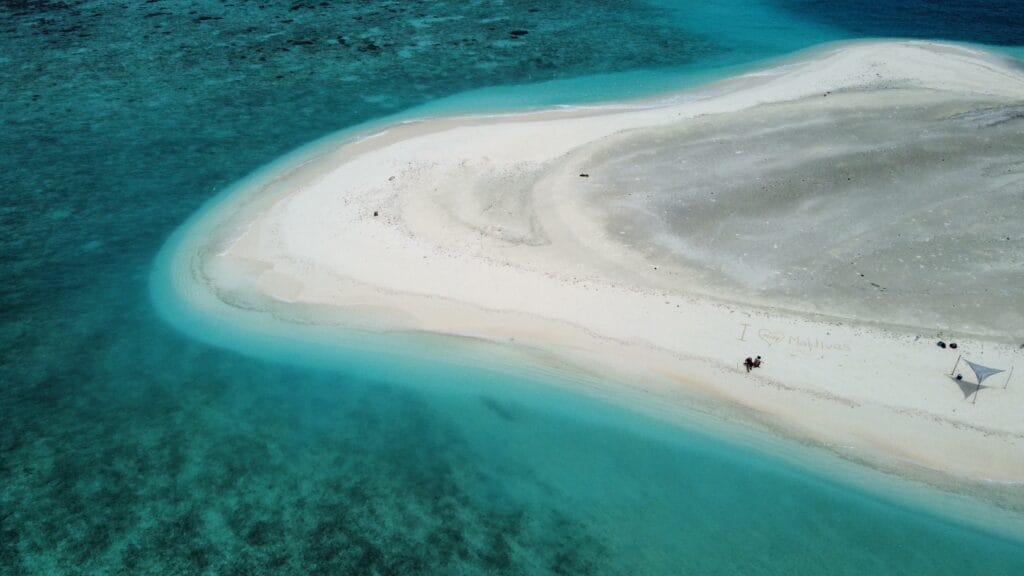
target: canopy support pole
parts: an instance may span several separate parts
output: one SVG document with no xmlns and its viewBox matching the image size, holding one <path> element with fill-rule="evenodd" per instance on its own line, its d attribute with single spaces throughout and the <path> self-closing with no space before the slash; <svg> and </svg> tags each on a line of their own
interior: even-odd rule
<svg viewBox="0 0 1024 576">
<path fill-rule="evenodd" d="M 953 376 L 955 372 L 961 358 L 962 358 L 962 354 L 961 353 L 958 357 L 954 366 L 950 373 L 950 376 Z"/>
<path fill-rule="evenodd" d="M 976 404 L 976 401 L 981 388 L 982 387 L 980 383 L 976 385 L 976 389 L 974 394 L 974 398 L 972 402 L 972 404 Z"/>
<path fill-rule="evenodd" d="M 1011 368 L 1004 384 L 1004 389 L 1006 389 L 1011 378 L 1013 373 L 1014 367 L 1015 366 L 1011 365 Z"/>
</svg>

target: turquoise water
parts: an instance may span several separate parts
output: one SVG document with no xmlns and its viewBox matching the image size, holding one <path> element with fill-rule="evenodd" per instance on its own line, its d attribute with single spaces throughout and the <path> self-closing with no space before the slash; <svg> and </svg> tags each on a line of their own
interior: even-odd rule
<svg viewBox="0 0 1024 576">
<path fill-rule="evenodd" d="M 0 3 L 0 273 L 0 570 L 2 574 L 336 573 L 341 574 L 706 574 L 1021 574 L 1024 557 L 1020 541 L 972 528 L 735 442 L 646 419 L 513 376 L 414 364 L 378 372 L 356 353 L 328 365 L 259 350 L 231 351 L 178 331 L 157 315 L 147 286 L 154 257 L 174 229 L 216 193 L 269 161 L 330 132 L 477 89 L 426 107 L 425 111 L 525 107 L 645 95 L 683 86 L 820 42 L 867 35 L 942 36 L 925 4 L 892 3 L 889 28 L 857 27 L 856 10 L 840 18 L 822 4 L 735 2 L 271 2 L 161 1 L 123 5 L 102 1 L 10 0 Z M 998 43 L 1019 51 L 1019 4 L 989 2 L 1002 17 L 958 24 L 956 40 Z M 943 11 L 976 4 L 943 2 Z"/>
</svg>

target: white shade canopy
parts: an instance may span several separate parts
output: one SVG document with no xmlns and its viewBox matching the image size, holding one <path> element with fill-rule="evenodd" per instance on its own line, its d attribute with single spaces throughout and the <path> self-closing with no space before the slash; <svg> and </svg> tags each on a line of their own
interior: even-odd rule
<svg viewBox="0 0 1024 576">
<path fill-rule="evenodd" d="M 981 385 L 983 381 L 990 376 L 1004 372 L 1006 370 L 988 367 L 966 360 L 964 360 L 972 369 L 976 376 L 977 380 L 977 384 Z"/>
</svg>

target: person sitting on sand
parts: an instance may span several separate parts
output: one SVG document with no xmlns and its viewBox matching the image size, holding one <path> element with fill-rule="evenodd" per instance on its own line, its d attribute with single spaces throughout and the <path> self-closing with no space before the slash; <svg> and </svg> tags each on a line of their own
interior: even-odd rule
<svg viewBox="0 0 1024 576">
<path fill-rule="evenodd" d="M 757 356 L 754 360 L 752 364 L 752 367 L 757 368 L 761 367 L 761 365 L 762 361 L 761 356 Z"/>
<path fill-rule="evenodd" d="M 754 366 L 754 362 L 751 357 L 747 357 L 744 361 L 744 365 L 748 374 Z"/>
</svg>

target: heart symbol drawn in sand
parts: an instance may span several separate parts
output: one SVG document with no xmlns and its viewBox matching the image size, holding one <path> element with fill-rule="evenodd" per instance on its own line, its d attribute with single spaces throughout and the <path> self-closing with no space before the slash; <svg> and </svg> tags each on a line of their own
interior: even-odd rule
<svg viewBox="0 0 1024 576">
<path fill-rule="evenodd" d="M 767 329 L 760 329 L 758 332 L 758 337 L 763 341 L 770 346 L 776 344 L 782 340 L 785 335 L 781 333 L 773 332 Z"/>
</svg>

